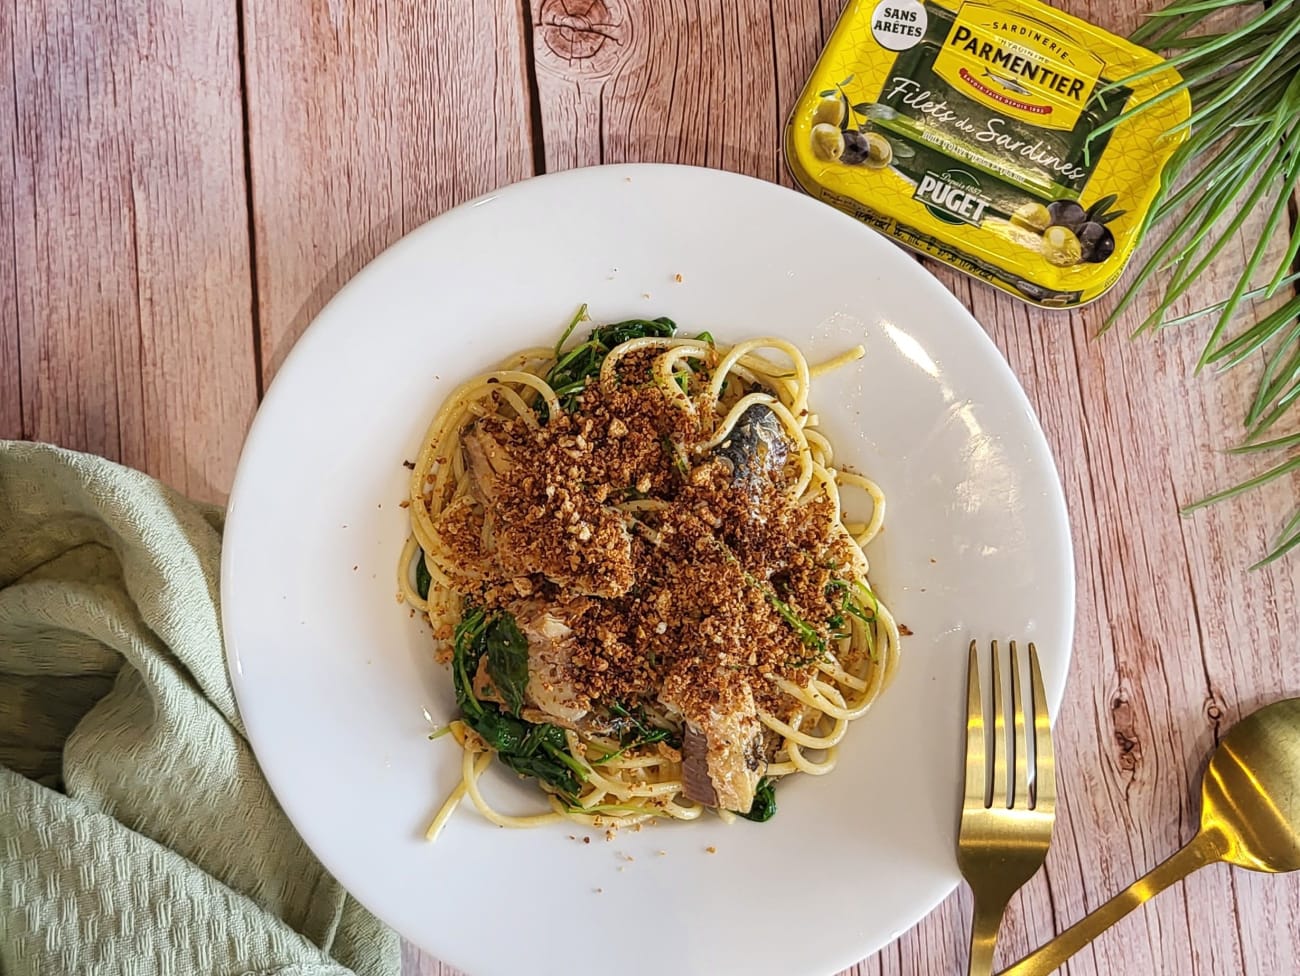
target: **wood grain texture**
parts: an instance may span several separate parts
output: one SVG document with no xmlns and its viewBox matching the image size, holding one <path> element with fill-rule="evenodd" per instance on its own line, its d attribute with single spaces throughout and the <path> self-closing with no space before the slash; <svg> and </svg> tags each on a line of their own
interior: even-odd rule
<svg viewBox="0 0 1300 976">
<path fill-rule="evenodd" d="M 291 343 L 338 287 L 386 244 L 447 207 L 535 171 L 622 160 L 692 162 L 790 183 L 779 153 L 783 121 L 838 15 L 843 0 L 487 0 L 465 3 L 183 5 L 179 0 L 60 0 L 35 6 L 0 0 L 0 436 L 40 437 L 118 457 L 205 498 L 224 495 L 259 385 L 270 380 Z M 1170 853 L 1195 830 L 1199 773 L 1221 732 L 1260 703 L 1300 692 L 1300 559 L 1253 574 L 1246 569 L 1300 496 L 1295 479 L 1182 520 L 1179 507 L 1263 468 L 1261 459 L 1229 455 L 1258 364 L 1222 377 L 1191 377 L 1204 326 L 1128 342 L 1125 327 L 1094 337 L 1113 297 L 1083 311 L 1044 313 L 938 267 L 935 272 L 983 323 L 1027 389 L 1055 452 L 1073 525 L 1080 606 L 1071 676 L 1056 731 L 1062 803 L 1049 863 L 1010 907 L 999 959 L 1009 962 L 1079 917 Z M 1065 967 L 1072 976 L 1134 972 L 1268 975 L 1294 972 L 1300 953 L 1300 878 L 1266 877 L 1220 867 L 1205 870 L 1125 920 Z M 964 973 L 970 902 L 963 888 L 894 944 L 849 970 L 856 976 Z M 1097 0 L 1061 0 L 1074 13 L 1126 32 L 1155 0 L 1119 7 Z M 1231 268 L 1208 273 L 1182 304 L 1192 308 L 1226 294 Z M 458 976 L 453 970 L 406 946 L 405 976 Z"/>
<path fill-rule="evenodd" d="M 753 0 L 647 0 L 541 0 L 533 30 L 548 171 L 607 162 L 640 161 L 689 163 L 776 179 L 783 165 L 777 149 L 782 122 L 775 97 L 779 52 L 774 43 L 773 10 Z"/>
<path fill-rule="evenodd" d="M 435 3 L 403 0 L 385 4 L 246 4 L 246 53 L 259 323 L 264 380 L 268 382 L 293 342 L 339 286 L 387 245 L 439 212 L 499 186 L 533 174 L 521 7 L 513 0 L 466 3 Z"/>
<path fill-rule="evenodd" d="M 255 401 L 237 31 L 233 6 L 210 7 L 167 0 L 114 4 L 62 0 L 44 4 L 7 4 L 0 33 L 0 76 L 4 81 L 0 221 L 0 359 L 5 385 L 0 397 L 0 434 L 46 440 L 123 460 L 201 498 L 223 499 Z"/>
</svg>

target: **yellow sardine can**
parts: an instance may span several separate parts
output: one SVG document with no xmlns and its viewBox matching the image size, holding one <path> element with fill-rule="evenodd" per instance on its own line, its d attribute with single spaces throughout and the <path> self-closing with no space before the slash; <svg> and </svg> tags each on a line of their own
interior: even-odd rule
<svg viewBox="0 0 1300 976">
<path fill-rule="evenodd" d="M 960 3 L 913 0 L 875 0 L 849 3 L 786 124 L 785 156 L 796 181 L 809 192 L 908 246 L 1037 305 L 1075 307 L 1101 295 L 1117 281 L 1137 244 L 1168 159 L 1186 136 L 1191 104 L 1176 70 L 1154 53 L 1035 0 Z"/>
</svg>

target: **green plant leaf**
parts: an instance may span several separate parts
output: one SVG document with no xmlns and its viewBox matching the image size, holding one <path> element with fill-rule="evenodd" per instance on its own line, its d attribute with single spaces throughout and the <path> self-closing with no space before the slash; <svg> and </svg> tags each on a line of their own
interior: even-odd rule
<svg viewBox="0 0 1300 976">
<path fill-rule="evenodd" d="M 584 304 L 557 346 L 557 362 L 548 372 L 545 378 L 566 411 L 572 410 L 579 395 L 590 378 L 599 374 L 601 366 L 609 352 L 618 345 L 635 338 L 650 337 L 668 337 L 675 334 L 676 328 L 674 321 L 665 317 L 653 319 L 632 319 L 593 328 L 585 341 L 562 354 L 558 351 L 576 326 L 585 316 L 587 308 Z M 547 420 L 545 404 L 538 407 L 542 419 Z"/>
<path fill-rule="evenodd" d="M 1276 245 L 1300 185 L 1300 2 L 1287 0 L 1250 9 L 1231 0 L 1176 0 L 1148 16 L 1133 38 L 1151 47 L 1170 50 L 1168 63 L 1178 68 L 1183 80 L 1148 101 L 1131 105 L 1091 135 L 1096 136 L 1185 91 L 1193 104 L 1188 121 L 1174 130 L 1188 133 L 1162 173 L 1159 190 L 1140 230 L 1162 230 L 1164 237 L 1102 328 L 1111 326 L 1145 288 L 1160 283 L 1153 310 L 1134 332 L 1174 327 L 1213 316 L 1197 368 L 1230 369 L 1264 355 L 1264 365 L 1244 420 L 1247 436 L 1234 452 L 1279 451 L 1288 455 L 1270 469 L 1185 507 L 1184 514 L 1249 491 L 1300 469 L 1300 433 L 1262 440 L 1267 431 L 1300 408 L 1300 294 L 1294 294 L 1256 318 L 1239 325 L 1240 312 L 1254 299 L 1269 299 L 1300 284 L 1300 224 L 1290 230 L 1284 250 Z M 1171 314 L 1175 303 L 1206 277 L 1214 264 L 1226 262 L 1243 246 L 1226 298 L 1189 312 Z M 1300 548 L 1300 512 L 1295 512 L 1258 566 Z M 1113 81 L 1105 90 L 1129 85 L 1167 70 L 1165 63 Z M 1092 219 L 1115 220 L 1110 202 Z M 1218 13 L 1241 12 L 1225 29 Z"/>
<path fill-rule="evenodd" d="M 1259 487 L 1275 479 L 1300 468 L 1300 456 L 1289 460 L 1263 473 L 1229 488 L 1213 494 L 1182 508 L 1180 513 L 1186 516 L 1198 510 L 1228 499 Z"/>
</svg>

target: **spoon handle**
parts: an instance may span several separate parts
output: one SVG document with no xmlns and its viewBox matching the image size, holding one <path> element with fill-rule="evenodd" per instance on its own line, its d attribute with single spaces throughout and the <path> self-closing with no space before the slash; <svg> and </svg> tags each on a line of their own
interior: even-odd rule
<svg viewBox="0 0 1300 976">
<path fill-rule="evenodd" d="M 1113 924 L 1157 894 L 1201 867 L 1221 859 L 1224 849 L 1215 834 L 1202 830 L 1185 846 L 1137 881 L 1035 951 L 1001 972 L 997 976 L 1047 976 Z"/>
</svg>

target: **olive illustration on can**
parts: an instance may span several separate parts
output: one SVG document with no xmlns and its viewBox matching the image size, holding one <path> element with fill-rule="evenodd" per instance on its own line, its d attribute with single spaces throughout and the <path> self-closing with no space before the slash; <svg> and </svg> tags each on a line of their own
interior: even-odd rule
<svg viewBox="0 0 1300 976">
<path fill-rule="evenodd" d="M 1078 263 L 1082 255 L 1082 248 L 1079 239 L 1069 227 L 1053 224 L 1043 232 L 1043 254 L 1050 263 L 1062 267 L 1068 267 Z"/>
<path fill-rule="evenodd" d="M 877 132 L 871 131 L 866 132 L 850 130 L 844 133 L 845 148 L 840 161 L 849 165 L 861 165 L 869 168 L 880 169 L 889 166 L 893 160 L 894 154 L 893 146 L 885 136 Z"/>
<path fill-rule="evenodd" d="M 812 127 L 811 136 L 811 143 L 814 154 L 826 161 L 839 161 L 845 152 L 846 144 L 844 134 L 838 126 L 827 123 L 818 123 Z"/>
<path fill-rule="evenodd" d="M 828 124 L 839 128 L 845 120 L 846 113 L 845 100 L 838 95 L 825 95 L 818 98 L 813 110 L 812 117 L 813 124 Z"/>
<path fill-rule="evenodd" d="M 1083 224 L 1079 231 L 1078 236 L 1082 250 L 1082 260 L 1091 263 L 1099 263 L 1107 259 L 1113 254 L 1115 247 L 1115 239 L 1113 233 L 1105 224 L 1093 220 L 1089 220 Z"/>
<path fill-rule="evenodd" d="M 1028 201 L 1017 206 L 1010 215 L 1010 224 L 1022 232 L 1029 231 L 1038 236 L 1038 249 L 1047 261 L 1059 267 L 1068 267 L 1082 263 L 1102 263 L 1114 253 L 1116 246 L 1115 233 L 1106 225 L 1127 211 L 1112 209 L 1118 195 L 1111 194 L 1099 199 L 1087 208 L 1073 200 L 1056 200 L 1046 204 L 1039 201 Z"/>
<path fill-rule="evenodd" d="M 1051 225 L 1063 227 L 1075 234 L 1088 218 L 1085 210 L 1077 201 L 1069 200 L 1055 200 L 1047 208 Z"/>
<path fill-rule="evenodd" d="M 1052 223 L 1049 208 L 1037 201 L 1031 201 L 1018 207 L 1011 215 L 1011 222 L 1025 229 L 1033 231 L 1041 235 Z"/>
</svg>

